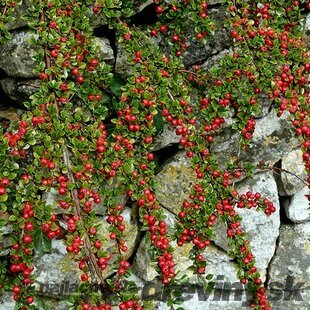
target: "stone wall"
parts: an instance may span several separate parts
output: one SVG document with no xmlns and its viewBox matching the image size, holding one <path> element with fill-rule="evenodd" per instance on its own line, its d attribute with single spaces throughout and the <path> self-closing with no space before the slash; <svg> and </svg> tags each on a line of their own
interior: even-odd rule
<svg viewBox="0 0 310 310">
<path fill-rule="evenodd" d="M 250 149 L 239 154 L 241 159 L 256 164 L 263 161 L 275 169 L 257 171 L 253 177 L 241 180 L 237 185 L 239 192 L 258 191 L 275 203 L 278 211 L 269 217 L 251 210 L 240 210 L 240 215 L 244 217 L 243 225 L 249 236 L 260 272 L 269 289 L 269 295 L 274 309 L 308 309 L 310 277 L 309 259 L 310 255 L 310 228 L 308 202 L 305 196 L 308 192 L 305 183 L 306 175 L 301 158 L 301 153 L 286 114 L 278 119 L 272 105 L 265 99 L 262 115 L 257 115 L 257 126 Z M 205 252 L 208 273 L 213 274 L 216 281 L 215 291 L 211 293 L 202 292 L 201 287 L 189 269 L 190 263 L 188 259 L 189 245 L 176 249 L 177 270 L 188 276 L 193 285 L 183 289 L 185 301 L 184 307 L 189 310 L 202 309 L 242 309 L 247 296 L 244 288 L 237 279 L 235 263 L 227 254 L 229 248 L 226 242 L 225 228 L 218 225 L 218 237 Z M 23 103 L 36 89 L 39 83 L 33 71 L 35 64 L 31 58 L 38 52 L 38 47 L 30 44 L 31 35 L 21 20 L 11 26 L 12 38 L 6 46 L 0 46 L 0 124 L 18 119 L 23 110 Z M 160 171 L 156 177 L 158 183 L 157 196 L 167 215 L 169 227 L 174 225 L 181 201 L 187 196 L 190 183 L 194 182 L 194 174 L 183 151 L 178 150 L 178 139 L 171 128 L 166 127 L 158 137 L 156 151 L 162 156 Z M 45 297 L 46 309 L 69 309 L 64 299 L 78 287 L 79 271 L 75 264 L 67 258 L 65 246 L 61 240 L 53 240 L 51 253 L 36 256 L 36 284 L 41 294 Z M 160 290 L 156 278 L 157 274 L 151 263 L 145 238 L 139 231 L 134 207 L 125 209 L 124 217 L 131 223 L 127 231 L 128 256 L 132 257 L 134 274 L 133 279 L 138 284 L 144 297 Z M 185 62 L 189 66 L 199 63 L 206 70 L 217 63 L 225 54 L 230 53 L 231 42 L 227 32 L 223 27 L 226 17 L 219 1 L 212 1 L 210 12 L 217 20 L 219 28 L 214 39 L 203 45 L 191 44 Z M 113 66 L 119 75 L 127 77 L 129 68 L 122 46 L 115 46 L 112 38 L 104 37 L 104 32 L 100 26 L 105 22 L 94 20 L 93 23 L 103 59 Z M 217 139 L 212 150 L 223 163 L 237 155 L 238 136 L 232 135 L 228 126 Z M 4 259 L 8 253 L 10 227 L 6 227 L 4 242 L 0 246 L 0 259 Z M 0 295 L 0 309 L 9 310 L 14 308 L 11 295 Z M 42 198 L 53 204 L 57 195 L 51 192 Z M 158 309 L 166 309 L 157 294 L 154 298 Z M 310 15 L 306 19 L 305 36 L 309 35 L 310 27 Z M 103 210 L 97 209 L 98 221 L 104 222 Z M 113 272 L 107 269 L 105 276 L 111 276 Z M 113 250 L 113 245 L 107 242 L 105 246 Z M 102 233 L 107 229 L 103 226 Z"/>
</svg>

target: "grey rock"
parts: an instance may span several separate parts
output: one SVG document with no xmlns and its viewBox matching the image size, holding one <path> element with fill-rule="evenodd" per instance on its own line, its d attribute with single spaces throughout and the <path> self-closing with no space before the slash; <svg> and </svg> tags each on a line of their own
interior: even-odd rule
<svg viewBox="0 0 310 310">
<path fill-rule="evenodd" d="M 36 55 L 41 48 L 31 43 L 31 39 L 37 36 L 27 31 L 13 33 L 12 37 L 6 45 L 0 47 L 0 68 L 4 70 L 7 75 L 13 77 L 32 78 L 37 76 L 32 72 L 36 67 L 36 62 L 31 58 Z"/>
<path fill-rule="evenodd" d="M 310 287 L 310 270 L 309 266 L 310 246 L 310 223 L 302 223 L 304 224 L 290 225 L 283 225 L 280 230 L 279 244 L 275 255 L 270 265 L 268 287 L 273 290 L 271 292 L 275 301 L 272 302 L 273 306 L 273 309 L 286 309 L 291 310 L 300 309 L 304 310 L 309 309 Z"/>
<path fill-rule="evenodd" d="M 307 33 L 310 32 L 310 14 L 307 14 L 306 18 L 305 19 L 305 30 Z"/>
<path fill-rule="evenodd" d="M 11 241 L 10 235 L 13 231 L 13 229 L 11 225 L 7 225 L 5 226 L 0 228 L 0 257 L 8 255 L 10 253 L 10 249 Z"/>
<path fill-rule="evenodd" d="M 285 196 L 292 196 L 297 192 L 301 190 L 301 188 L 306 184 L 302 180 L 306 181 L 307 175 L 304 164 L 302 158 L 302 154 L 303 154 L 301 149 L 291 150 L 287 155 L 282 158 L 282 164 L 281 168 L 286 171 L 281 172 L 281 176 L 282 186 L 283 191 L 280 191 L 280 195 Z"/>
<path fill-rule="evenodd" d="M 176 136 L 175 130 L 172 126 L 165 124 L 162 131 L 156 136 L 155 141 L 155 146 L 154 150 L 159 150 L 166 147 L 179 143 L 180 139 L 180 138 L 177 134 Z"/>
<path fill-rule="evenodd" d="M 209 9 L 209 14 L 211 18 L 215 21 L 216 25 L 215 24 L 216 30 L 214 35 L 207 38 L 206 44 L 202 44 L 196 41 L 190 41 L 188 44 L 188 48 L 184 56 L 184 63 L 187 67 L 199 62 L 203 61 L 212 56 L 230 47 L 232 43 L 232 40 L 228 31 L 224 26 L 224 25 L 228 18 L 226 8 L 222 7 L 217 8 Z"/>
<path fill-rule="evenodd" d="M 236 275 L 236 268 L 230 257 L 222 250 L 214 245 L 211 245 L 205 250 L 204 255 L 207 263 L 206 270 L 207 274 L 212 274 L 216 280 L 217 277 L 225 277 L 225 280 L 233 282 L 239 282 L 239 281 Z M 159 275 L 155 268 L 157 264 L 152 262 L 149 252 L 150 245 L 146 241 L 145 237 L 141 242 L 137 251 L 133 265 L 133 269 L 137 275 L 146 281 L 152 281 Z M 192 248 L 192 244 L 185 244 L 181 247 L 177 246 L 176 242 L 172 241 L 171 245 L 174 249 L 174 255 L 175 269 L 178 274 L 177 279 L 185 275 L 189 278 L 190 282 L 197 284 L 197 280 L 193 272 L 190 268 L 193 262 L 189 259 L 189 255 Z"/>
<path fill-rule="evenodd" d="M 26 80 L 18 81 L 14 79 L 10 78 L 5 78 L 1 80 L 0 81 L 1 88 L 8 97 L 13 100 L 20 104 L 25 101 L 29 99 L 29 97 L 35 93 L 38 89 L 40 82 L 39 80 Z"/>
<path fill-rule="evenodd" d="M 283 114 L 279 119 L 273 110 L 268 115 L 256 121 L 256 127 L 253 136 L 252 142 L 248 148 L 239 150 L 239 140 L 240 136 L 238 133 L 232 134 L 231 132 L 231 128 L 223 131 L 219 136 L 215 137 L 214 141 L 211 147 L 211 152 L 214 153 L 218 160 L 218 162 L 223 168 L 229 160 L 238 160 L 238 153 L 240 152 L 239 157 L 239 161 L 244 162 L 250 162 L 255 165 L 262 161 L 267 164 L 272 166 L 289 152 L 293 149 L 299 146 L 299 141 L 294 135 L 291 125 L 287 118 L 288 114 Z"/>
<path fill-rule="evenodd" d="M 285 212 L 287 217 L 292 221 L 296 223 L 310 220 L 310 216 L 309 201 L 305 195 L 309 195 L 309 188 L 305 185 L 301 190 L 294 194 L 290 202 L 289 200 L 285 205 Z"/>
<path fill-rule="evenodd" d="M 78 266 L 67 253 L 65 243 L 61 240 L 52 240 L 52 252 L 43 254 L 42 256 L 37 255 L 35 261 L 36 288 L 44 295 L 51 297 L 58 297 L 62 298 L 76 291 L 80 282 L 79 278 L 82 272 L 79 270 Z M 109 235 L 109 225 L 103 217 L 97 217 L 98 223 L 102 224 L 97 233 L 99 239 L 102 243 L 102 248 L 111 253 L 112 258 L 107 267 L 103 272 L 103 277 L 105 278 L 113 274 L 113 271 L 116 266 L 114 264 L 118 256 L 118 248 L 115 242 L 106 237 Z M 124 220 L 127 224 L 124 233 L 124 239 L 128 249 L 124 254 L 124 259 L 128 259 L 132 255 L 136 245 L 138 234 L 138 228 L 136 220 L 132 216 L 132 209 L 126 208 L 123 213 Z"/>
<path fill-rule="evenodd" d="M 223 3 L 223 0 L 210 0 L 207 2 L 209 6 L 212 5 L 220 4 Z"/>
<path fill-rule="evenodd" d="M 20 32 L 13 33 L 11 40 L 5 45 L 0 47 L 0 68 L 4 70 L 8 76 L 22 78 L 32 78 L 37 76 L 32 72 L 36 67 L 36 62 L 31 58 L 37 55 L 41 48 L 31 43 L 31 39 L 37 36 L 27 31 L 22 31 Z M 6 80 L 2 82 L 2 86 L 11 96 L 22 97 L 26 96 L 34 91 L 36 89 L 28 85 L 33 83 L 33 81 L 27 81 L 15 82 Z M 114 55 L 108 39 L 104 38 L 96 38 L 95 43 L 99 48 L 99 53 L 100 57 L 109 64 L 114 64 Z M 3 83 L 9 83 L 6 85 Z"/>
<path fill-rule="evenodd" d="M 199 294 L 194 294 L 190 299 L 185 301 L 182 305 L 182 308 L 186 310 L 199 310 L 203 309 L 210 310 L 237 310 L 246 309 L 243 301 L 235 300 L 234 294 L 228 295 L 229 300 L 225 301 L 218 300 L 222 297 L 222 291 L 218 291 L 217 293 L 212 293 L 208 299 L 207 294 L 202 294 L 201 298 L 199 298 Z M 157 302 L 155 309 L 160 310 L 168 310 L 170 309 L 165 303 L 161 302 Z M 187 296 L 186 294 L 185 292 L 185 296 Z"/>
<path fill-rule="evenodd" d="M 14 310 L 15 304 L 14 300 L 13 299 L 13 294 L 9 293 L 0 293 L 0 309 L 5 310 Z"/>
<path fill-rule="evenodd" d="M 163 166 L 161 171 L 157 174 L 155 179 L 158 184 L 156 191 L 157 198 L 160 204 L 162 204 L 166 209 L 175 214 L 179 213 L 181 209 L 183 201 L 188 198 L 188 196 L 192 187 L 196 181 L 196 176 L 194 171 L 191 167 L 191 163 L 188 159 L 183 151 L 178 153 L 175 157 Z"/>
<path fill-rule="evenodd" d="M 41 256 L 36 258 L 35 263 L 35 271 L 36 279 L 35 286 L 42 294 L 50 296 L 63 296 L 68 295 L 77 291 L 80 282 L 79 277 L 82 272 L 79 270 L 77 265 L 72 259 L 68 258 L 65 244 L 60 240 L 52 240 L 52 253 L 46 253 Z"/>
<path fill-rule="evenodd" d="M 88 13 L 87 12 L 87 17 L 88 17 L 90 21 L 90 25 L 92 28 L 96 28 L 107 24 L 107 17 L 102 14 L 95 14 L 93 13 L 93 9 L 94 8 L 90 7 Z"/>
<path fill-rule="evenodd" d="M 10 249 L 11 241 L 9 237 L 8 236 L 4 236 L 0 242 L 0 257 L 2 257 L 6 256 L 10 253 Z"/>
<path fill-rule="evenodd" d="M 218 66 L 220 61 L 225 58 L 225 56 L 234 54 L 233 53 L 233 51 L 230 47 L 230 49 L 227 49 L 223 50 L 216 54 L 210 57 L 201 65 L 201 69 L 204 71 L 207 71 L 213 67 L 214 67 Z"/>
<path fill-rule="evenodd" d="M 47 204 L 53 207 L 53 212 L 57 214 L 63 214 L 68 212 L 67 210 L 60 208 L 57 202 L 57 200 L 59 200 L 61 196 L 59 194 L 55 189 L 51 188 L 50 190 L 43 193 L 42 196 L 42 200 L 46 202 L 46 204 Z M 107 199 L 111 199 L 106 195 L 102 193 L 101 192 L 102 202 L 93 206 L 93 210 L 95 211 L 96 215 L 106 215 L 107 213 L 107 208 L 104 202 Z M 115 202 L 116 204 L 120 204 L 124 206 L 127 200 L 127 196 L 126 193 L 122 193 L 117 197 L 115 197 Z M 105 189 L 114 189 L 118 187 L 118 186 L 113 179 L 109 179 L 105 185 Z"/>
<path fill-rule="evenodd" d="M 111 65 L 113 64 L 115 60 L 114 57 L 114 53 L 109 41 L 107 38 L 100 37 L 96 37 L 95 39 L 95 43 L 99 48 L 99 55 L 103 61 L 104 60 L 107 63 Z"/>
<path fill-rule="evenodd" d="M 118 75 L 124 79 L 131 75 L 132 71 L 132 67 L 131 69 L 132 64 L 129 61 L 128 57 L 128 53 L 125 51 L 124 50 L 121 45 L 118 45 L 117 50 L 117 54 L 115 64 L 115 71 Z"/>
<path fill-rule="evenodd" d="M 262 212 L 258 212 L 254 210 L 242 209 L 238 209 L 238 212 L 243 219 L 242 224 L 245 230 L 248 234 L 249 239 L 252 245 L 253 253 L 256 256 L 257 266 L 264 278 L 266 274 L 266 269 L 274 253 L 277 239 L 279 234 L 280 219 L 279 212 L 279 202 L 276 183 L 271 172 L 266 172 L 257 174 L 251 179 L 247 179 L 237 185 L 237 189 L 239 193 L 244 193 L 250 190 L 254 192 L 259 192 L 265 197 L 272 201 L 277 209 L 275 213 L 268 217 Z M 178 214 L 181 208 L 182 202 L 188 197 L 190 189 L 195 181 L 195 174 L 191 167 L 190 162 L 181 151 L 172 161 L 166 164 L 161 172 L 157 174 L 156 179 L 158 186 L 156 190 L 158 201 L 168 210 L 174 214 Z M 226 233 L 226 228 L 220 225 L 217 230 L 218 237 L 215 241 L 216 244 L 228 251 Z"/>
</svg>

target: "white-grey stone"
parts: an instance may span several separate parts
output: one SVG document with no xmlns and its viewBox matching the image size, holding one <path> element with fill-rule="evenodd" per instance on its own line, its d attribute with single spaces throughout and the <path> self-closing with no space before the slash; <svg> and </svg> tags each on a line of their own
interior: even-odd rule
<svg viewBox="0 0 310 310">
<path fill-rule="evenodd" d="M 276 113 L 272 110 L 271 112 L 261 119 L 256 120 L 256 126 L 251 143 L 247 149 L 239 148 L 240 135 L 237 133 L 232 133 L 230 128 L 229 128 L 215 138 L 211 148 L 212 153 L 214 153 L 218 160 L 218 162 L 223 168 L 230 159 L 234 161 L 238 159 L 242 162 L 250 162 L 255 165 L 262 161 L 266 164 L 272 166 L 292 150 L 299 146 L 300 143 L 292 131 L 292 126 L 288 119 L 288 114 L 284 113 L 281 117 L 277 117 Z"/>
<path fill-rule="evenodd" d="M 6 74 L 12 77 L 16 77 L 29 78 L 36 77 L 33 71 L 36 67 L 36 62 L 32 59 L 42 48 L 35 45 L 31 43 L 31 39 L 37 37 L 36 35 L 30 32 L 26 31 L 12 33 L 12 37 L 6 45 L 0 47 L 0 68 L 4 70 Z"/>
<path fill-rule="evenodd" d="M 52 252 L 37 256 L 35 261 L 36 287 L 38 289 L 45 295 L 50 296 L 65 296 L 74 292 L 78 287 L 80 283 L 79 277 L 82 272 L 78 268 L 77 263 L 68 256 L 65 245 L 63 241 L 56 239 L 52 241 Z M 111 253 L 112 258 L 107 267 L 103 272 L 103 277 L 105 278 L 111 275 L 115 267 L 114 263 L 116 262 L 118 255 L 118 248 L 115 242 L 107 237 L 109 234 L 109 225 L 104 218 L 98 217 L 98 223 L 102 224 L 101 228 L 97 231 L 98 238 L 102 243 L 102 248 Z M 125 243 L 128 249 L 124 254 L 124 258 L 127 259 L 133 254 L 138 236 L 138 228 L 136 220 L 133 217 L 131 208 L 126 208 L 123 213 L 124 220 L 126 224 L 126 228 L 124 232 L 124 237 Z"/>
<path fill-rule="evenodd" d="M 57 202 L 57 200 L 59 200 L 61 196 L 54 188 L 52 188 L 42 194 L 42 200 L 46 202 L 48 205 L 52 206 L 54 210 L 53 211 L 54 213 L 59 214 L 67 213 L 67 210 L 60 208 Z M 101 193 L 102 195 L 102 202 L 93 206 L 93 210 L 95 211 L 96 215 L 106 215 L 107 213 L 107 207 L 104 203 L 105 199 L 110 199 L 103 194 L 105 193 Z M 125 193 L 120 195 L 115 199 L 115 203 L 123 205 L 125 205 L 127 198 L 126 194 Z M 110 179 L 107 183 L 105 188 L 113 188 L 117 187 L 117 184 L 115 184 L 114 180 Z"/>
<path fill-rule="evenodd" d="M 165 124 L 161 133 L 158 134 L 155 139 L 155 146 L 154 150 L 159 150 L 166 147 L 170 146 L 174 144 L 179 143 L 180 139 L 180 136 L 176 135 L 175 130 L 174 128 L 169 125 Z"/>
<path fill-rule="evenodd" d="M 95 43 L 99 48 L 99 57 L 107 63 L 112 65 L 113 64 L 115 60 L 114 57 L 114 53 L 112 48 L 110 44 L 110 41 L 106 38 L 100 37 L 96 37 L 95 39 Z"/>
<path fill-rule="evenodd" d="M 205 71 L 207 71 L 214 66 L 218 65 L 220 61 L 228 55 L 232 55 L 233 53 L 233 52 L 232 48 L 230 48 L 219 52 L 219 53 L 214 55 L 210 57 L 201 65 L 201 69 Z"/>
<path fill-rule="evenodd" d="M 279 210 L 279 202 L 276 183 L 274 179 L 271 171 L 258 174 L 251 179 L 249 178 L 241 182 L 237 187 L 238 193 L 244 193 L 248 191 L 256 192 L 260 192 L 262 196 L 267 198 L 274 203 L 277 211 L 268 217 L 261 211 L 242 209 L 238 209 L 238 212 L 243 219 L 242 224 L 247 233 L 253 249 L 253 253 L 256 257 L 257 265 L 264 279 L 266 275 L 266 269 L 274 253 L 277 239 L 279 234 L 280 219 Z M 166 209 L 175 214 L 179 213 L 183 201 L 188 198 L 189 192 L 195 181 L 195 174 L 190 166 L 190 162 L 181 151 L 173 160 L 165 165 L 160 173 L 156 177 L 158 184 L 156 191 L 158 200 Z M 217 231 L 217 238 L 214 242 L 224 249 L 228 251 L 226 233 L 226 227 L 219 225 Z"/>
<path fill-rule="evenodd" d="M 205 259 L 207 263 L 206 269 L 206 273 L 214 275 L 214 279 L 223 277 L 224 281 L 239 282 L 237 275 L 237 270 L 235 265 L 231 258 L 227 255 L 225 251 L 213 244 L 211 244 L 203 253 Z M 145 281 L 152 281 L 159 275 L 155 269 L 156 266 L 151 262 L 150 252 L 149 250 L 150 246 L 146 241 L 146 237 L 143 237 L 136 254 L 133 266 L 135 273 Z M 190 251 L 194 247 L 191 243 L 181 246 L 177 246 L 176 242 L 172 240 L 171 244 L 174 249 L 174 260 L 176 264 L 175 269 L 179 273 L 177 278 L 181 278 L 185 274 L 191 283 L 198 283 L 196 277 L 190 267 L 192 266 L 192 262 L 189 258 Z M 174 227 L 177 221 L 176 215 L 164 209 L 165 221 L 167 224 L 168 234 L 172 235 L 174 232 Z"/>
<path fill-rule="evenodd" d="M 27 11 L 30 6 L 30 0 L 23 0 L 22 3 L 18 4 L 14 9 L 13 15 L 14 19 L 13 22 L 8 23 L 6 26 L 9 31 L 14 30 L 23 27 L 27 26 L 27 23 L 24 17 Z"/>
<path fill-rule="evenodd" d="M 0 293 L 0 309 L 3 310 L 14 310 L 15 304 L 14 300 L 13 299 L 13 294 L 9 293 Z"/>
<path fill-rule="evenodd" d="M 285 206 L 285 212 L 287 217 L 292 221 L 296 223 L 301 222 L 308 221 L 310 218 L 309 199 L 305 196 L 310 194 L 309 193 L 309 188 L 305 185 L 301 190 L 296 193 L 295 193 L 290 202 L 288 202 Z"/>
<path fill-rule="evenodd" d="M 310 222 L 294 225 L 283 225 L 280 230 L 279 244 L 275 255 L 270 265 L 268 286 L 271 291 L 272 298 L 270 298 L 274 309 L 280 310 L 284 309 L 291 310 L 299 309 L 304 310 L 309 309 L 310 291 L 310 267 L 309 263 L 310 251 Z"/>
<path fill-rule="evenodd" d="M 190 66 L 207 59 L 212 56 L 217 54 L 224 50 L 229 49 L 232 43 L 232 40 L 228 30 L 223 26 L 228 19 L 228 15 L 225 7 L 219 7 L 217 8 L 211 8 L 208 12 L 210 16 L 215 22 L 215 27 L 216 29 L 214 35 L 210 35 L 207 39 L 205 44 L 194 40 L 188 42 L 188 47 L 185 53 L 184 62 L 185 66 Z M 193 35 L 194 29 L 189 29 L 189 37 Z"/>
<path fill-rule="evenodd" d="M 0 242 L 0 257 L 8 255 L 10 251 L 11 240 L 10 235 L 13 231 L 12 225 L 8 225 L 0 227 L 0 237 L 1 235 Z"/>
<path fill-rule="evenodd" d="M 282 158 L 282 169 L 286 171 L 281 171 L 281 178 L 282 184 L 281 188 L 283 189 L 282 193 L 280 190 L 280 195 L 287 196 L 291 196 L 302 189 L 305 185 L 306 179 L 307 179 L 307 175 L 304 164 L 302 158 L 302 154 L 303 154 L 301 149 L 292 150 L 292 151 Z"/>
<path fill-rule="evenodd" d="M 35 265 L 35 270 L 36 280 L 35 285 L 37 290 L 38 290 L 43 294 L 51 296 L 64 296 L 73 293 L 77 290 L 80 281 L 78 276 L 82 273 L 78 268 L 76 263 L 71 259 L 67 257 L 66 246 L 62 240 L 52 240 L 52 253 L 46 253 L 41 256 L 36 258 Z"/>
<path fill-rule="evenodd" d="M 115 64 L 115 71 L 118 75 L 124 79 L 131 75 L 132 71 L 132 67 L 133 63 L 131 64 L 129 61 L 128 57 L 128 53 L 125 51 L 124 50 L 121 45 L 118 45 L 117 50 L 117 54 Z"/>
<path fill-rule="evenodd" d="M 307 14 L 305 21 L 305 31 L 308 32 L 310 31 L 310 14 Z"/>
</svg>

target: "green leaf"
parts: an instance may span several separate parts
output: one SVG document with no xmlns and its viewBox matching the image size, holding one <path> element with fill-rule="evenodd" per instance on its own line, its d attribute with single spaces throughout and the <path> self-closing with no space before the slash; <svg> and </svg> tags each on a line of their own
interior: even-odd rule
<svg viewBox="0 0 310 310">
<path fill-rule="evenodd" d="M 0 195 L 0 202 L 4 202 L 7 201 L 8 197 L 8 195 L 6 194 L 2 194 L 4 195 Z"/>
<path fill-rule="evenodd" d="M 112 79 L 110 81 L 110 89 L 111 91 L 116 97 L 120 98 L 123 92 L 121 88 L 127 83 L 124 80 L 118 76 L 114 75 Z"/>
<path fill-rule="evenodd" d="M 153 119 L 153 122 L 156 129 L 156 134 L 158 134 L 163 130 L 164 124 L 163 118 L 161 114 L 156 114 Z"/>
<path fill-rule="evenodd" d="M 48 238 L 46 234 L 42 231 L 40 227 L 34 230 L 34 242 L 35 250 L 39 253 L 37 254 L 41 255 L 45 253 L 51 253 L 52 247 L 52 243 L 51 239 Z"/>
</svg>

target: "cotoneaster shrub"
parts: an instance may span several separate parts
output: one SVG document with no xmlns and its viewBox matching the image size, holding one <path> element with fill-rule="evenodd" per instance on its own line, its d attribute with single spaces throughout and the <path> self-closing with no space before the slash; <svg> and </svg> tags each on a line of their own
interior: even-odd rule
<svg viewBox="0 0 310 310">
<path fill-rule="evenodd" d="M 253 296 L 252 309 L 272 309 L 266 298 L 266 290 L 255 265 L 255 260 L 245 233 L 241 228 L 237 208 L 252 208 L 254 212 L 263 212 L 268 216 L 275 211 L 273 203 L 259 193 L 238 194 L 234 187 L 235 181 L 243 175 L 249 175 L 256 167 L 237 161 L 228 163 L 225 170 L 221 169 L 216 157 L 210 151 L 210 146 L 228 118 L 232 116 L 234 130 L 240 133 L 240 148 L 247 148 L 255 128 L 255 116 L 260 112 L 262 95 L 267 95 L 277 109 L 278 116 L 288 112 L 301 144 L 306 169 L 309 173 L 309 90 L 307 86 L 310 67 L 309 54 L 302 41 L 301 14 L 310 8 L 306 1 L 224 1 L 230 16 L 228 27 L 233 41 L 233 53 L 224 57 L 219 66 L 205 73 L 197 65 L 186 69 L 182 63 L 188 40 L 206 41 L 214 34 L 215 24 L 208 14 L 208 3 L 200 0 L 168 1 L 155 1 L 158 20 L 155 25 L 142 27 L 130 26 L 130 18 L 142 1 L 104 0 L 100 1 L 36 0 L 31 2 L 27 18 L 29 28 L 37 36 L 34 43 L 43 48 L 36 58 L 37 64 L 36 73 L 41 82 L 37 92 L 25 104 L 27 110 L 18 122 L 1 129 L 0 156 L 0 226 L 12 225 L 13 231 L 9 260 L 0 264 L 0 290 L 13 292 L 17 309 L 37 309 L 33 260 L 35 251 L 41 252 L 48 251 L 54 238 L 65 240 L 69 257 L 76 262 L 82 272 L 79 292 L 70 298 L 72 309 L 111 309 L 111 305 L 118 305 L 120 310 L 151 308 L 151 304 L 140 300 L 134 289 L 135 285 L 127 279 L 131 271 L 126 255 L 127 248 L 124 237 L 127 225 L 122 214 L 124 206 L 119 203 L 118 196 L 125 193 L 129 202 L 138 206 L 141 229 L 147 232 L 150 250 L 169 298 L 168 304 L 173 308 L 178 300 L 178 294 L 173 288 L 180 280 L 174 269 L 174 252 L 170 242 L 176 239 L 178 247 L 191 242 L 194 246 L 190 255 L 195 273 L 205 285 L 210 279 L 203 253 L 215 233 L 214 226 L 219 220 L 226 224 L 231 253 L 239 267 L 238 276 L 242 283 L 246 283 Z M 197 179 L 187 200 L 183 203 L 173 235 L 168 233 L 162 209 L 156 198 L 154 138 L 163 125 L 163 121 L 173 126 L 196 172 Z M 89 18 L 92 13 L 104 16 L 109 27 L 115 31 L 117 41 L 127 53 L 131 66 L 131 75 L 124 81 L 113 74 L 113 68 L 99 59 Z M 2 1 L 0 23 L 1 43 L 5 44 L 10 35 L 5 26 L 8 21 L 12 23 L 14 8 L 23 1 Z M 63 226 L 53 207 L 42 200 L 42 195 L 54 188 L 59 194 L 58 207 L 64 209 Z M 100 224 L 96 220 L 94 207 L 101 203 L 106 211 L 106 220 L 110 225 L 109 234 L 103 238 L 99 236 Z M 112 239 L 119 248 L 115 258 L 103 245 L 106 239 Z M 114 278 L 104 278 L 103 271 L 112 266 L 115 272 Z M 190 29 L 193 37 L 187 37 Z"/>
</svg>

